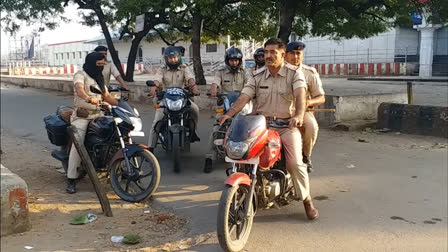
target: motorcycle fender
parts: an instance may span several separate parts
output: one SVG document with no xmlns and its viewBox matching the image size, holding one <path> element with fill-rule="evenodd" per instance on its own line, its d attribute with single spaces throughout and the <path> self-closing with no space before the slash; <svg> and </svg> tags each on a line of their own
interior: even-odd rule
<svg viewBox="0 0 448 252">
<path fill-rule="evenodd" d="M 180 125 L 173 125 L 169 127 L 169 130 L 173 133 L 179 133 L 184 131 L 184 127 Z"/>
<path fill-rule="evenodd" d="M 126 152 L 128 157 L 130 157 L 136 152 L 144 149 L 148 149 L 148 146 L 141 144 L 130 144 L 126 145 L 127 152 L 126 150 Z M 116 160 L 124 158 L 123 156 L 123 152 L 120 148 L 114 155 L 108 165 L 109 166 L 113 164 Z"/>
<path fill-rule="evenodd" d="M 239 172 L 231 174 L 227 179 L 226 178 L 225 184 L 233 187 L 234 186 L 242 184 L 250 187 L 251 185 L 251 181 L 250 177 L 246 174 L 244 173 Z"/>
</svg>

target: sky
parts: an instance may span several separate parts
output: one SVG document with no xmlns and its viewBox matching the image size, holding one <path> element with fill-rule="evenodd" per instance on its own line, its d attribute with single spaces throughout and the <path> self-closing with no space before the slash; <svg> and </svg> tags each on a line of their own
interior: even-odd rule
<svg viewBox="0 0 448 252">
<path fill-rule="evenodd" d="M 46 29 L 44 32 L 40 33 L 41 45 L 48 44 L 58 43 L 91 39 L 101 35 L 101 28 L 99 25 L 95 27 L 89 27 L 81 25 L 79 22 L 81 19 L 78 13 L 79 12 L 74 5 L 69 5 L 66 10 L 66 17 L 72 20 L 72 21 L 68 23 L 60 22 L 58 27 L 54 30 L 50 30 Z M 11 36 L 7 34 L 1 28 L 1 51 L 2 57 L 7 54 L 8 48 L 9 43 Z M 23 25 L 20 31 L 16 34 L 16 38 L 20 39 L 20 37 L 29 34 L 39 26 L 29 26 Z"/>
</svg>

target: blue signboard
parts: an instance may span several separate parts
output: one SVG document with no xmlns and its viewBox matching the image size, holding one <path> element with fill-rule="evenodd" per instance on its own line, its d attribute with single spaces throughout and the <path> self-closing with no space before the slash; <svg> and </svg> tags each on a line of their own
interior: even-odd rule
<svg viewBox="0 0 448 252">
<path fill-rule="evenodd" d="M 414 13 L 411 15 L 411 19 L 414 25 L 421 25 L 422 23 L 422 17 L 420 13 Z"/>
</svg>

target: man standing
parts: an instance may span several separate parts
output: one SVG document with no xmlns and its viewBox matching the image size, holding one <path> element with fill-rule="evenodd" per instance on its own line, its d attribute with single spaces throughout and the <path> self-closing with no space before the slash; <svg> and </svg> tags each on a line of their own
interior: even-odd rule
<svg viewBox="0 0 448 252">
<path fill-rule="evenodd" d="M 218 87 L 223 93 L 232 92 L 240 92 L 247 80 L 246 71 L 242 68 L 242 64 L 243 56 L 241 50 L 237 48 L 231 47 L 226 51 L 225 56 L 225 66 L 222 67 L 216 72 L 215 77 L 210 90 L 211 97 L 216 97 Z M 219 130 L 219 126 L 215 125 L 213 129 L 209 138 L 208 145 L 208 150 L 205 159 L 204 173 L 210 173 L 213 168 L 212 163 L 215 158 L 214 151 L 213 135 Z"/>
<path fill-rule="evenodd" d="M 104 83 L 106 87 L 109 87 L 110 82 L 112 74 L 114 77 L 118 82 L 123 89 L 128 90 L 128 88 L 120 74 L 115 65 L 107 60 L 107 54 L 108 48 L 104 46 L 99 46 L 94 49 L 94 51 L 104 55 L 106 62 L 104 66 L 103 73 L 102 71 L 104 78 Z"/>
<path fill-rule="evenodd" d="M 315 68 L 306 65 L 302 63 L 304 56 L 304 52 L 305 44 L 301 42 L 292 42 L 287 45 L 286 52 L 286 60 L 287 62 L 296 66 L 302 71 L 305 76 L 307 86 L 306 103 L 308 109 L 325 103 L 325 95 L 319 75 Z M 318 133 L 318 124 L 313 113 L 314 112 L 306 112 L 304 118 L 303 126 L 300 129 L 302 133 L 303 147 L 303 160 L 307 167 L 308 174 L 313 171 L 311 159 L 312 151 L 317 139 Z"/>
<path fill-rule="evenodd" d="M 318 210 L 314 207 L 310 193 L 309 177 L 302 159 L 302 144 L 301 135 L 298 127 L 302 126 L 306 105 L 306 87 L 305 78 L 302 72 L 296 67 L 289 64 L 285 64 L 284 59 L 286 46 L 282 40 L 277 38 L 272 38 L 267 41 L 264 46 L 265 59 L 266 65 L 253 73 L 255 75 L 250 77 L 240 96 L 227 113 L 218 119 L 221 124 L 238 113 L 248 102 L 256 96 L 257 98 L 256 113 L 265 116 L 267 120 L 289 120 L 289 128 L 273 129 L 279 132 L 281 139 L 285 156 L 286 167 L 292 178 L 296 195 L 303 200 L 307 217 L 311 220 L 318 218 Z"/>
</svg>

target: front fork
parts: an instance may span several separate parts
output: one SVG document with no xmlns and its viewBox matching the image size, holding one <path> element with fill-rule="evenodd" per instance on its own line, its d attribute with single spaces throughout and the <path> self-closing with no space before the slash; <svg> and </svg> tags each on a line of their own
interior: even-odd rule
<svg viewBox="0 0 448 252">
<path fill-rule="evenodd" d="M 116 122 L 115 124 L 120 141 L 120 142 L 122 149 L 124 160 L 125 160 L 126 168 L 125 170 L 128 176 L 132 176 L 136 175 L 134 169 L 132 169 L 129 159 L 127 155 L 127 151 L 125 143 L 121 132 Z M 132 140 L 129 141 L 132 142 Z M 134 162 L 136 161 L 135 159 Z"/>
</svg>

